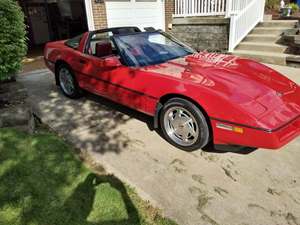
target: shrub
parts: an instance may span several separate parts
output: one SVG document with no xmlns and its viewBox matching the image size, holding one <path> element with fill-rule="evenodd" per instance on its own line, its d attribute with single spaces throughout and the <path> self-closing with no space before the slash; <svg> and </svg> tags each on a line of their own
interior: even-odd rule
<svg viewBox="0 0 300 225">
<path fill-rule="evenodd" d="M 279 9 L 280 5 L 280 1 L 278 0 L 266 0 L 266 8 L 268 9 L 275 10 Z"/>
<path fill-rule="evenodd" d="M 25 25 L 24 22 L 24 15 L 20 7 L 15 0 L 0 0 L 0 81 L 8 79 L 16 72 L 20 69 L 22 60 L 25 55 L 27 50 Z"/>
<path fill-rule="evenodd" d="M 291 3 L 287 5 L 289 6 L 288 7 L 292 8 L 292 12 L 294 13 L 299 11 L 299 6 L 295 3 Z"/>
</svg>

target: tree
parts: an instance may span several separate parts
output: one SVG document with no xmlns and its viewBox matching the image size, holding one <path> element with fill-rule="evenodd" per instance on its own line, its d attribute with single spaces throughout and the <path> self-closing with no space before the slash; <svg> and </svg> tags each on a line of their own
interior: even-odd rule
<svg viewBox="0 0 300 225">
<path fill-rule="evenodd" d="M 0 81 L 8 79 L 12 76 L 19 70 L 21 66 L 21 62 L 27 51 L 26 37 L 26 33 L 24 21 L 24 15 L 18 3 L 14 0 L 0 0 Z"/>
</svg>

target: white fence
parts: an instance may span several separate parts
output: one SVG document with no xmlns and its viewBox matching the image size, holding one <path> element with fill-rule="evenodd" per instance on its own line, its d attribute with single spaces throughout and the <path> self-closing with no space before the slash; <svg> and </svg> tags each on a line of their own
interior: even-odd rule
<svg viewBox="0 0 300 225">
<path fill-rule="evenodd" d="M 226 13 L 227 17 L 230 17 L 230 22 L 229 45 L 229 50 L 231 53 L 234 49 L 247 35 L 258 23 L 263 21 L 264 14 L 265 0 L 227 0 L 227 9 Z"/>
<path fill-rule="evenodd" d="M 175 10 L 174 17 L 178 17 L 197 16 L 204 16 L 221 15 L 225 15 L 226 9 L 226 0 L 175 0 Z"/>
<path fill-rule="evenodd" d="M 230 9 L 225 11 L 227 12 L 231 12 L 232 13 L 237 12 L 244 9 L 247 5 L 253 1 L 254 0 L 227 0 L 227 5 L 229 8 Z"/>
<path fill-rule="evenodd" d="M 175 0 L 175 11 L 172 17 L 181 17 L 204 16 L 219 16 L 223 15 L 230 18 L 230 28 L 229 47 L 229 51 L 233 51 L 233 50 L 240 42 L 259 22 L 263 20 L 265 0 Z"/>
</svg>

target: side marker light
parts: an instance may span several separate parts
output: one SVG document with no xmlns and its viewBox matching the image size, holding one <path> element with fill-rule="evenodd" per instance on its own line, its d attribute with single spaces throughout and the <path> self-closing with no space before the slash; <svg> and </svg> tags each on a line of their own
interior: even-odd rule
<svg viewBox="0 0 300 225">
<path fill-rule="evenodd" d="M 217 128 L 230 131 L 237 133 L 243 134 L 244 133 L 244 129 L 240 127 L 237 127 L 224 124 L 220 123 L 217 123 L 216 126 Z"/>
</svg>

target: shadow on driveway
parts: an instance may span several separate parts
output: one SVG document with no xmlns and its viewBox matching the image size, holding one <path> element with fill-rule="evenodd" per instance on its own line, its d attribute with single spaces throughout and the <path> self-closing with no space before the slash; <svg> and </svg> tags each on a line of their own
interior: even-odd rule
<svg viewBox="0 0 300 225">
<path fill-rule="evenodd" d="M 80 99 L 74 100 L 68 98 L 63 95 L 55 83 L 53 74 L 37 71 L 28 75 L 20 77 L 21 82 L 26 86 L 29 92 L 30 100 L 33 106 L 33 110 L 42 121 L 50 126 L 57 132 L 65 136 L 79 148 L 94 151 L 102 154 L 108 152 L 120 153 L 120 151 L 124 151 L 128 145 L 132 144 L 137 140 L 133 140 L 126 134 L 126 130 L 122 132 L 121 128 L 128 123 L 132 119 L 136 119 L 145 123 L 150 131 L 156 131 L 159 136 L 164 139 L 162 134 L 159 129 L 154 129 L 153 122 L 153 118 L 149 116 L 107 99 L 90 93 L 84 92 L 84 96 Z M 253 149 L 238 148 L 230 146 L 220 148 L 210 145 L 202 150 L 209 152 L 222 153 L 230 152 L 240 154 L 247 154 L 252 153 Z M 141 127 L 134 128 L 138 133 Z"/>
<path fill-rule="evenodd" d="M 130 117 L 141 121 L 147 124 L 149 130 L 151 131 L 155 131 L 161 138 L 165 139 L 160 129 L 155 129 L 153 125 L 153 119 L 152 117 L 132 109 L 104 98 L 87 92 L 85 92 L 85 97 L 89 100 L 99 103 L 106 106 L 107 107 L 111 110 L 118 112 L 120 112 Z M 247 147 L 242 146 L 222 145 L 215 145 L 211 142 L 206 146 L 202 149 L 202 150 L 206 152 L 218 153 L 222 154 L 229 153 L 234 153 L 243 155 L 247 155 L 257 150 L 257 148 Z"/>
</svg>

